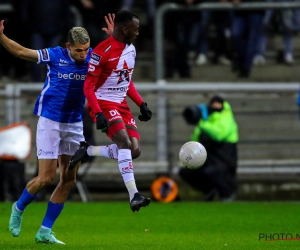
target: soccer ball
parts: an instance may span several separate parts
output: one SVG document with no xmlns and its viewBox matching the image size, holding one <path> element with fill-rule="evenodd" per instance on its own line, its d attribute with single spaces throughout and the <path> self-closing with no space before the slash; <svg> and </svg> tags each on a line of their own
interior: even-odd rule
<svg viewBox="0 0 300 250">
<path fill-rule="evenodd" d="M 201 143 L 193 141 L 192 141 L 185 143 L 181 148 L 179 152 L 179 159 L 182 164 L 186 167 L 190 169 L 196 169 L 202 166 L 206 160 L 207 156 L 207 152 L 205 148 Z"/>
</svg>

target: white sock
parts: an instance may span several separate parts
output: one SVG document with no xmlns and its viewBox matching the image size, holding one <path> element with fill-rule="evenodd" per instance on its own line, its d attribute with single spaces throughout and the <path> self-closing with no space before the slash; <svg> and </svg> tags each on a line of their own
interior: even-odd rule
<svg viewBox="0 0 300 250">
<path fill-rule="evenodd" d="M 118 164 L 120 172 L 123 178 L 123 180 L 128 191 L 129 193 L 130 202 L 134 196 L 135 193 L 139 191 L 137 190 L 136 186 L 134 176 L 132 161 L 131 150 L 129 149 L 121 149 L 119 150 L 118 159 Z"/>
<path fill-rule="evenodd" d="M 105 158 L 117 160 L 118 158 L 118 148 L 116 144 L 110 144 L 112 145 L 100 146 L 89 146 L 87 149 L 87 154 L 90 156 L 101 156 Z"/>
<path fill-rule="evenodd" d="M 132 198 L 133 200 L 134 194 L 138 192 L 136 185 L 135 180 L 130 180 L 132 181 L 127 181 L 129 182 L 125 183 L 125 185 L 129 193 L 129 198 L 131 202 Z"/>
</svg>

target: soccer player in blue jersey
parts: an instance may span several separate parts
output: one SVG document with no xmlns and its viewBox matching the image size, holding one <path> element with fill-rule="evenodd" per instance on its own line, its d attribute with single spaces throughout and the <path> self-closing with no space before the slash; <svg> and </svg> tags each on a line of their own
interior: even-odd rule
<svg viewBox="0 0 300 250">
<path fill-rule="evenodd" d="M 83 91 L 83 86 L 86 74 L 91 51 L 89 34 L 83 27 L 75 27 L 70 30 L 68 34 L 68 41 L 65 48 L 59 47 L 34 50 L 26 48 L 15 42 L 4 35 L 4 19 L 0 23 L 0 43 L 13 55 L 19 58 L 47 65 L 48 70 L 43 89 L 37 99 L 34 109 L 34 114 L 39 116 L 37 127 L 36 138 L 37 153 L 39 168 L 38 176 L 28 182 L 19 200 L 14 203 L 12 207 L 12 211 L 9 223 L 9 230 L 15 238 L 20 234 L 22 217 L 25 208 L 36 198 L 39 191 L 45 186 L 52 182 L 56 174 L 57 163 L 60 168 L 60 180 L 56 188 L 52 194 L 48 203 L 48 207 L 42 224 L 35 237 L 37 243 L 56 244 L 65 244 L 61 241 L 57 240 L 52 230 L 53 224 L 60 214 L 69 193 L 75 184 L 78 167 L 71 171 L 67 171 L 68 165 L 71 157 L 79 147 L 80 141 L 84 141 L 83 131 L 82 116 L 85 101 L 85 97 Z M 113 30 L 113 23 L 114 15 L 109 15 L 105 18 L 108 28 L 102 28 L 109 36 Z"/>
</svg>

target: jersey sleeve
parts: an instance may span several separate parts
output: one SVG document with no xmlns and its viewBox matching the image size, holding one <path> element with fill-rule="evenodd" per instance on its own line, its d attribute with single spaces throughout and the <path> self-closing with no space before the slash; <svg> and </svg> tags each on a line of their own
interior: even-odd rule
<svg viewBox="0 0 300 250">
<path fill-rule="evenodd" d="M 132 81 L 132 79 L 129 84 L 129 88 L 128 89 L 127 94 L 137 106 L 139 106 L 143 103 L 143 99 L 142 98 L 136 89 Z"/>
<path fill-rule="evenodd" d="M 56 48 L 47 48 L 39 50 L 37 50 L 38 58 L 38 64 L 48 64 L 53 62 L 59 57 L 58 54 L 59 53 L 60 53 L 59 47 L 54 47 Z"/>
<path fill-rule="evenodd" d="M 100 46 L 95 48 L 95 49 L 91 54 L 88 68 L 88 72 L 85 80 L 84 87 L 84 93 L 90 106 L 95 114 L 101 112 L 101 108 L 100 107 L 97 99 L 95 95 L 95 87 L 101 74 L 103 66 L 106 64 L 107 60 L 107 55 L 101 50 L 102 46 Z"/>
</svg>

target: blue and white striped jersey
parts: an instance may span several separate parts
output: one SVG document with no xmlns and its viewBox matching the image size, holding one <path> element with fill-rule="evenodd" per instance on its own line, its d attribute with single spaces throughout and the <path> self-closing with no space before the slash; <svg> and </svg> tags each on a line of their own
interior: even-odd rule
<svg viewBox="0 0 300 250">
<path fill-rule="evenodd" d="M 41 116 L 60 123 L 73 123 L 81 121 L 85 102 L 85 97 L 83 91 L 83 87 L 88 67 L 88 61 L 89 63 L 91 48 L 84 64 L 76 64 L 74 60 L 71 57 L 67 48 L 63 48 L 58 46 L 59 47 L 37 50 L 38 56 L 38 63 L 43 64 L 47 64 L 47 74 L 43 88 L 36 102 L 34 109 L 34 114 Z"/>
</svg>

